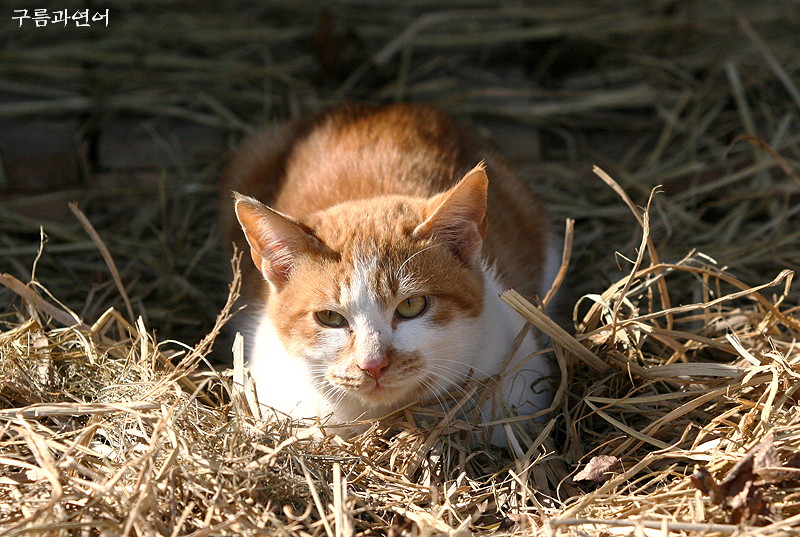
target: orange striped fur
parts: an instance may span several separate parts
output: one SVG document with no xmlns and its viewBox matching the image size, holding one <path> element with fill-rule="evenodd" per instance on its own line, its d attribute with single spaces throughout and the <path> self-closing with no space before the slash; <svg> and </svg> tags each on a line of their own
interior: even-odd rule
<svg viewBox="0 0 800 537">
<path fill-rule="evenodd" d="M 444 114 L 426 105 L 397 104 L 381 107 L 346 105 L 274 132 L 261 132 L 243 145 L 233 159 L 226 176 L 226 189 L 237 191 L 233 203 L 224 203 L 222 218 L 224 235 L 252 255 L 245 271 L 243 299 L 248 305 L 248 355 L 261 403 L 297 418 L 317 417 L 337 422 L 378 417 L 415 399 L 427 400 L 459 385 L 471 373 L 479 377 L 496 374 L 523 321 L 498 299 L 497 293 L 511 286 L 530 296 L 542 292 L 553 277 L 552 241 L 544 212 L 529 188 L 494 156 Z M 546 360 L 531 360 L 501 386 L 501 401 L 520 412 L 530 412 L 547 405 L 550 397 L 535 383 L 550 372 Z M 536 348 L 535 337 L 528 337 L 511 365 L 521 362 Z"/>
</svg>

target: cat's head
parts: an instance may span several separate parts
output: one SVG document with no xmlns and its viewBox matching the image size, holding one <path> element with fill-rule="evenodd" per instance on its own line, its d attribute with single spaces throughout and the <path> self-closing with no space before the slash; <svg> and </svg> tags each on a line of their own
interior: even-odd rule
<svg viewBox="0 0 800 537">
<path fill-rule="evenodd" d="M 424 397 L 445 390 L 463 378 L 470 369 L 469 360 L 458 360 L 462 351 L 472 354 L 480 343 L 475 326 L 484 304 L 480 249 L 486 232 L 486 199 L 488 182 L 482 165 L 477 166 L 451 189 L 427 199 L 399 196 L 350 201 L 298 219 L 272 210 L 252 198 L 235 194 L 235 210 L 251 249 L 251 258 L 269 286 L 267 312 L 288 353 L 306 363 L 319 391 L 333 402 L 354 397 L 371 406 L 391 406 L 419 396 Z"/>
</svg>

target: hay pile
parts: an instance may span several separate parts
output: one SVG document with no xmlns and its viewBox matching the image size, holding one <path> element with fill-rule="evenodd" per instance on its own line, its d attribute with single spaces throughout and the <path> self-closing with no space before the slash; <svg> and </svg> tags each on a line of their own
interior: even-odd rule
<svg viewBox="0 0 800 537">
<path fill-rule="evenodd" d="M 534 439 L 518 432 L 509 455 L 473 449 L 470 424 L 458 418 L 457 409 L 408 409 L 350 442 L 333 434 L 319 440 L 317 427 L 295 427 L 259 410 L 242 373 L 241 340 L 234 346 L 234 370 L 220 373 L 199 368 L 237 295 L 238 278 L 211 334 L 194 348 L 155 340 L 140 320 L 133 324 L 111 309 L 91 326 L 69 321 L 75 315 L 40 294 L 41 285 L 24 285 L 6 274 L 0 282 L 21 296 L 19 323 L 0 335 L 2 421 L 0 509 L 4 534 L 201 535 L 214 534 L 259 535 L 412 535 L 487 534 L 508 531 L 540 534 L 735 535 L 792 535 L 800 525 L 797 485 L 800 472 L 800 432 L 797 406 L 800 318 L 786 302 L 793 273 L 785 270 L 758 287 L 747 286 L 699 252 L 672 263 L 660 261 L 649 236 L 649 215 L 632 207 L 642 223 L 642 241 L 630 273 L 600 294 L 583 297 L 591 302 L 573 338 L 513 290 L 503 299 L 552 338 L 562 375 L 552 415 Z M 697 302 L 674 306 L 670 298 L 674 284 L 693 289 Z M 575 481 L 588 480 L 602 483 L 581 488 Z M 576 477 L 577 461 L 589 462 Z"/>
<path fill-rule="evenodd" d="M 112 6 L 111 32 L 62 33 L 9 29 L 0 56 L 0 89 L 25 98 L 0 103 L 3 121 L 80 118 L 83 166 L 91 178 L 107 172 L 87 148 L 104 127 L 128 113 L 147 122 L 174 162 L 183 162 L 166 134 L 173 119 L 203 125 L 233 140 L 262 120 L 294 116 L 338 99 L 423 100 L 438 104 L 491 134 L 538 189 L 556 220 L 576 219 L 566 232 L 571 260 L 560 298 L 573 313 L 565 331 L 512 291 L 504 299 L 550 337 L 563 374 L 552 413 L 530 433 L 508 424 L 517 439 L 509 452 L 473 445 L 475 425 L 458 414 L 459 393 L 449 407 L 409 408 L 351 441 L 275 420 L 255 406 L 242 368 L 241 343 L 218 338 L 239 285 L 235 278 L 224 307 L 227 273 L 213 230 L 217 159 L 156 170 L 156 182 L 77 188 L 0 200 L 0 533 L 4 535 L 593 535 L 796 535 L 800 527 L 798 393 L 799 292 L 790 282 L 800 263 L 800 134 L 796 10 L 782 2 L 629 2 L 560 3 L 558 7 L 478 9 L 468 1 L 451 9 L 422 0 L 390 13 L 381 3 L 343 3 L 325 14 L 279 1 L 269 8 L 246 1 L 232 8 L 199 1 L 192 12 L 164 1 Z M 43 227 L 50 240 L 40 253 L 40 221 L 23 212 L 28 206 L 79 197 L 87 222 L 72 215 Z M 516 147 L 518 124 L 539 133 Z M 327 57 L 332 42 L 343 53 Z"/>
</svg>

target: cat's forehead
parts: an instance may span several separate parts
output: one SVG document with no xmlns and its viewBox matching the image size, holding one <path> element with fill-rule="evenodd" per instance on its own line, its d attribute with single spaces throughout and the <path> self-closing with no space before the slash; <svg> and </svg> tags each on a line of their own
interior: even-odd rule
<svg viewBox="0 0 800 537">
<path fill-rule="evenodd" d="M 407 279 L 393 267 L 386 267 L 379 256 L 355 258 L 352 270 L 348 270 L 338 282 L 339 300 L 341 305 L 351 310 L 374 316 L 380 315 L 381 311 L 388 308 L 393 308 L 392 302 L 396 296 L 409 292 Z"/>
<path fill-rule="evenodd" d="M 341 306 L 358 311 L 389 309 L 393 310 L 398 299 L 423 292 L 427 288 L 431 274 L 430 259 L 423 259 L 425 247 L 413 244 L 400 245 L 370 238 L 363 237 L 349 245 L 350 249 L 343 253 L 330 267 L 330 274 L 334 277 L 337 301 Z"/>
<path fill-rule="evenodd" d="M 371 301 L 381 306 L 395 308 L 394 299 L 420 290 L 431 271 L 427 266 L 438 255 L 427 241 L 412 237 L 412 232 L 423 219 L 424 201 L 400 196 L 348 202 L 313 215 L 304 222 L 313 230 L 316 237 L 334 254 L 322 260 L 325 277 L 317 283 L 338 303 L 364 306 Z"/>
<path fill-rule="evenodd" d="M 375 248 L 384 248 L 393 244 L 400 246 L 412 240 L 411 233 L 424 219 L 425 201 L 403 196 L 389 196 L 377 199 L 349 201 L 310 215 L 305 223 L 314 230 L 316 236 L 334 251 L 341 253 L 367 248 L 371 245 Z"/>
</svg>

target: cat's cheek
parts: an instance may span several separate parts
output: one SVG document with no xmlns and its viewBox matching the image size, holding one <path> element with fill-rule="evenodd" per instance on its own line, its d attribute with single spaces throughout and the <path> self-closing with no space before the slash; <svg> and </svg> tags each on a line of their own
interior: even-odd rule
<svg viewBox="0 0 800 537">
<path fill-rule="evenodd" d="M 432 384 L 438 387 L 437 394 L 463 382 L 472 370 L 478 377 L 487 375 L 484 367 L 479 366 L 477 356 L 481 351 L 482 328 L 477 319 L 463 318 L 453 320 L 444 326 L 421 320 L 417 323 L 408 323 L 396 332 L 396 344 L 398 348 L 407 351 L 417 350 L 424 358 L 425 369 L 422 373 L 426 378 L 434 380 Z"/>
<path fill-rule="evenodd" d="M 430 366 L 436 362 L 437 358 L 435 349 L 441 344 L 441 338 L 446 337 L 439 328 L 432 325 L 429 320 L 420 318 L 404 321 L 398 324 L 394 331 L 392 344 L 398 355 L 411 356 L 416 356 L 414 367 L 395 368 L 404 370 L 403 380 L 410 385 L 441 386 L 443 372 Z M 450 384 L 447 380 L 444 384 Z"/>
<path fill-rule="evenodd" d="M 360 371 L 354 367 L 354 362 L 349 358 L 353 353 L 354 337 L 349 329 L 323 329 L 316 338 L 315 353 L 315 365 L 318 371 L 323 372 L 325 379 L 333 385 L 346 389 L 351 389 L 357 385 Z"/>
<path fill-rule="evenodd" d="M 346 334 L 346 330 L 336 329 L 321 329 L 315 332 L 312 337 L 297 337 L 294 343 L 298 352 L 303 353 L 305 361 L 314 367 L 317 372 L 327 367 L 347 344 Z"/>
<path fill-rule="evenodd" d="M 333 356 L 348 344 L 349 337 L 350 335 L 348 329 L 336 328 L 332 328 L 328 329 L 322 329 L 316 334 L 315 341 L 315 345 L 319 351 L 324 352 L 330 356 Z"/>
<path fill-rule="evenodd" d="M 393 332 L 392 346 L 399 351 L 407 353 L 419 352 L 424 355 L 424 351 L 428 348 L 431 341 L 436 335 L 436 328 L 432 326 L 427 322 L 421 319 L 413 319 L 398 323 Z"/>
</svg>

